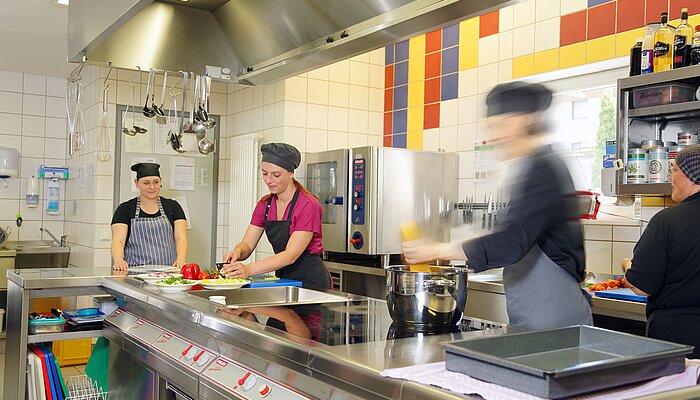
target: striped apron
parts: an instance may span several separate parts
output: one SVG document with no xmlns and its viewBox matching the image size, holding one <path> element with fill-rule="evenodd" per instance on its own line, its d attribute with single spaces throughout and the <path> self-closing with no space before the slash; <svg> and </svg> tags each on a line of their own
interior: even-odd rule
<svg viewBox="0 0 700 400">
<path fill-rule="evenodd" d="M 174 230 L 164 211 L 160 196 L 158 199 L 158 204 L 160 215 L 154 218 L 139 218 L 140 212 L 140 195 L 137 199 L 135 217 L 131 221 L 129 240 L 125 246 L 124 257 L 129 266 L 150 265 L 172 265 L 176 259 L 176 244 L 174 238 Z"/>
</svg>

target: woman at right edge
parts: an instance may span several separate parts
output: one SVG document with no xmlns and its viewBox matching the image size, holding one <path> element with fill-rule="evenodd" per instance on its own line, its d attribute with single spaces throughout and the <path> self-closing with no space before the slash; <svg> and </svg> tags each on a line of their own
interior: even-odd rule
<svg viewBox="0 0 700 400">
<path fill-rule="evenodd" d="M 414 264 L 439 259 L 464 259 L 477 272 L 504 266 L 503 280 L 509 324 L 529 329 L 542 329 L 593 324 L 589 296 L 580 286 L 585 275 L 584 250 L 581 224 L 577 221 L 578 211 L 573 182 L 563 161 L 554 154 L 550 146 L 541 144 L 545 126 L 543 113 L 551 104 L 552 92 L 542 85 L 513 82 L 496 86 L 486 97 L 488 122 L 493 142 L 500 147 L 505 157 L 519 162 L 520 170 L 512 187 L 512 194 L 500 229 L 492 234 L 461 243 L 439 243 L 426 239 L 404 242 L 403 249 L 407 263 Z"/>
</svg>

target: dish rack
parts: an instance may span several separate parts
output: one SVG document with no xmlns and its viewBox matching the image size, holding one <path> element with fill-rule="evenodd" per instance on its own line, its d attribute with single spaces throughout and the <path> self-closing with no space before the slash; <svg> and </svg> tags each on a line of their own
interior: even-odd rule
<svg viewBox="0 0 700 400">
<path fill-rule="evenodd" d="M 101 387 L 98 387 L 97 383 L 93 381 L 87 376 L 82 376 L 72 376 L 66 377 L 66 387 L 68 391 L 68 397 L 64 400 L 107 400 L 108 391 L 103 391 Z"/>
</svg>

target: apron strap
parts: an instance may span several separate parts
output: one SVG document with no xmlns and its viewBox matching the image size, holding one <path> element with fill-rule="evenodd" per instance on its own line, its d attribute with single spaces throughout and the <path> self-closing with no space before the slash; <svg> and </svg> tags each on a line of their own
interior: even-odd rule
<svg viewBox="0 0 700 400">
<path fill-rule="evenodd" d="M 294 195 L 291 203 L 289 207 L 289 209 L 286 221 L 291 221 L 292 211 L 293 213 L 294 208 L 299 196 L 299 191 L 301 191 L 297 188 Z M 271 203 L 273 195 L 271 195 L 267 202 L 264 217 L 264 221 L 266 222 L 268 221 L 268 217 L 269 211 L 271 207 Z"/>
<path fill-rule="evenodd" d="M 136 209 L 135 214 L 135 218 L 139 218 L 140 214 L 140 196 L 137 196 Z"/>
</svg>

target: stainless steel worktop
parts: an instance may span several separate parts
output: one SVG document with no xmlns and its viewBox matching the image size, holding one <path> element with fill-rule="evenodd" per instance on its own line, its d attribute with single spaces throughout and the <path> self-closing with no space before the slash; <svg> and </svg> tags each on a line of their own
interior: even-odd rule
<svg viewBox="0 0 700 400">
<path fill-rule="evenodd" d="M 112 276 L 111 269 L 74 269 L 20 270 L 7 272 L 10 285 L 9 296 L 14 299 L 16 310 L 28 311 L 28 298 L 107 292 L 125 299 L 124 308 L 188 338 L 204 335 L 215 340 L 203 340 L 199 342 L 224 356 L 239 360 L 254 357 L 257 362 L 264 360 L 269 364 L 292 371 L 326 385 L 366 398 L 414 399 L 456 399 L 464 397 L 437 388 L 405 381 L 383 378 L 379 374 L 385 369 L 439 361 L 445 359 L 441 343 L 452 340 L 483 335 L 498 335 L 518 329 L 506 328 L 388 340 L 386 327 L 391 323 L 385 303 L 380 300 L 348 294 L 348 306 L 363 304 L 354 310 L 365 316 L 373 325 L 367 338 L 362 343 L 330 345 L 297 336 L 226 313 L 222 307 L 199 297 L 184 293 L 165 294 L 139 280 L 124 276 Z M 22 369 L 25 363 L 8 353 L 6 367 L 5 398 L 21 398 L 11 387 L 13 382 L 24 378 L 15 372 Z M 594 299 L 594 308 L 636 313 L 640 307 L 643 316 L 643 304 L 604 299 Z M 503 287 L 499 282 L 483 281 L 471 281 L 470 289 L 503 294 Z M 18 327 L 14 335 L 26 335 L 26 318 L 23 330 Z M 26 343 L 17 340 L 15 346 L 24 347 L 26 356 Z M 27 316 L 23 315 L 14 322 L 19 323 Z M 255 367 L 262 373 L 273 371 Z M 8 334 L 8 349 L 10 344 L 12 334 Z M 20 385 L 23 394 L 24 383 Z"/>
</svg>

